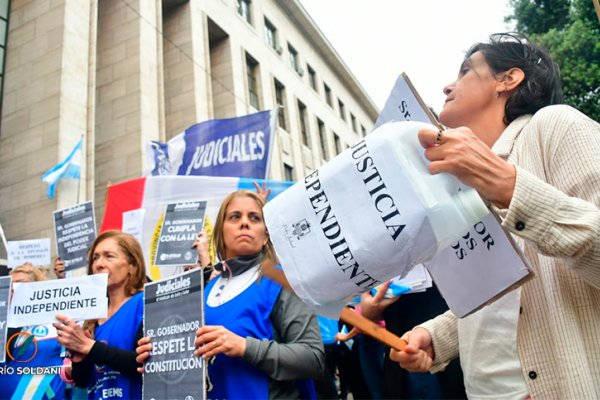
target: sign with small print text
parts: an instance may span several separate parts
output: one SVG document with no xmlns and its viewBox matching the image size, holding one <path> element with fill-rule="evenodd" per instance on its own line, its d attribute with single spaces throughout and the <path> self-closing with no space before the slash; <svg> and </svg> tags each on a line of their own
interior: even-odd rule
<svg viewBox="0 0 600 400">
<path fill-rule="evenodd" d="M 96 228 L 93 204 L 91 201 L 53 212 L 57 247 L 57 254 L 65 265 L 65 271 L 70 271 L 87 266 L 87 253 L 89 249 L 96 237 Z"/>
<path fill-rule="evenodd" d="M 195 264 L 197 257 L 197 251 L 192 247 L 197 237 L 197 234 L 203 230 L 204 218 L 207 205 L 207 201 L 190 201 L 192 202 L 172 203 L 167 205 L 164 219 L 160 234 L 154 265 L 159 266 L 184 265 Z"/>
<path fill-rule="evenodd" d="M 50 255 L 50 239 L 48 238 L 41 239 L 16 241 L 8 241 L 8 268 L 10 269 L 29 262 L 34 266 L 43 266 L 51 264 Z"/>
</svg>

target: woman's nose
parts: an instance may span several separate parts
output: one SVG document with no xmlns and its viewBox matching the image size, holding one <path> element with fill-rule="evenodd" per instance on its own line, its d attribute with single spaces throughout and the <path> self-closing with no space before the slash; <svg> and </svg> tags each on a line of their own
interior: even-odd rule
<svg viewBox="0 0 600 400">
<path fill-rule="evenodd" d="M 452 92 L 454 85 L 454 83 L 453 83 L 446 85 L 443 89 L 443 93 L 447 96 Z"/>
<path fill-rule="evenodd" d="M 100 256 L 93 261 L 93 267 L 98 270 L 100 269 L 104 269 L 105 267 L 104 258 Z"/>
<path fill-rule="evenodd" d="M 240 219 L 241 226 L 244 227 L 248 227 L 249 225 L 249 218 L 246 216 L 242 216 Z"/>
</svg>

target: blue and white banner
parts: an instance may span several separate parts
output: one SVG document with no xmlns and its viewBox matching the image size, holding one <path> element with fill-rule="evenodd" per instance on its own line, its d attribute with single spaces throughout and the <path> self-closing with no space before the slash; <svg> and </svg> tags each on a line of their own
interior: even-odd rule
<svg viewBox="0 0 600 400">
<path fill-rule="evenodd" d="M 55 187 L 59 179 L 67 178 L 80 179 L 81 159 L 83 137 L 81 137 L 67 157 L 60 163 L 51 168 L 42 175 L 42 180 L 49 185 L 46 194 L 49 199 L 54 199 Z"/>
<path fill-rule="evenodd" d="M 147 155 L 149 168 L 147 175 L 195 175 L 240 177 L 266 179 L 269 167 L 270 155 L 273 143 L 277 109 L 229 119 L 211 120 L 196 124 L 188 128 L 182 133 L 165 143 L 154 141 L 148 142 Z"/>
</svg>

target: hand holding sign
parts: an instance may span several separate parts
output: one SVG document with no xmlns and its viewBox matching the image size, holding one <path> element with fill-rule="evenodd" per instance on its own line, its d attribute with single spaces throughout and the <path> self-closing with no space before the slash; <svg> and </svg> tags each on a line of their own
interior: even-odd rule
<svg viewBox="0 0 600 400">
<path fill-rule="evenodd" d="M 89 354 L 95 342 L 88 331 L 84 331 L 78 324 L 72 321 L 65 315 L 57 313 L 56 318 L 59 322 L 52 323 L 57 330 L 57 341 L 63 346 L 69 350 L 72 354 L 71 358 L 73 362 L 80 362 Z"/>
<path fill-rule="evenodd" d="M 370 292 L 363 293 L 361 296 L 361 314 L 370 320 L 374 321 L 382 319 L 382 315 L 384 310 L 399 299 L 399 296 L 395 296 L 391 298 L 386 298 L 385 295 L 392 281 L 388 279 L 379 289 L 373 297 Z"/>
<path fill-rule="evenodd" d="M 136 357 L 136 362 L 143 365 L 146 360 L 150 357 L 150 353 L 153 348 L 151 341 L 151 337 L 147 336 L 140 339 L 137 344 L 136 351 L 137 356 Z M 137 368 L 138 373 L 143 374 L 144 370 L 143 366 Z"/>
<path fill-rule="evenodd" d="M 61 257 L 56 257 L 56 258 L 54 262 L 54 272 L 58 279 L 64 279 L 65 277 L 65 267 L 64 262 L 59 258 Z"/>
<path fill-rule="evenodd" d="M 482 197 L 496 204 L 501 208 L 507 208 L 513 195 L 516 179 L 516 170 L 514 165 L 503 159 L 498 155 L 470 129 L 465 127 L 445 131 L 441 135 L 438 130 L 426 129 L 421 129 L 418 134 L 420 143 L 425 149 L 424 156 L 430 161 L 429 170 L 432 174 L 445 173 L 453 175 L 463 183 L 477 190 Z"/>
<path fill-rule="evenodd" d="M 209 252 L 208 235 L 203 231 L 197 234 L 197 238 L 194 242 L 192 247 L 196 249 L 198 254 L 198 262 L 201 268 L 208 267 L 211 263 Z"/>
<path fill-rule="evenodd" d="M 196 333 L 195 348 L 194 355 L 201 356 L 206 359 L 221 353 L 230 357 L 234 357 L 238 358 L 242 357 L 246 349 L 246 339 L 235 334 L 222 326 L 202 326 Z"/>
</svg>

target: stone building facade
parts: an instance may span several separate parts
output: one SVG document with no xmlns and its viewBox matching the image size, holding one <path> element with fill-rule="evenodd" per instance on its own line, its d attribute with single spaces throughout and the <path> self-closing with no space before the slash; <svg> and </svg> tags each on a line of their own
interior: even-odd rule
<svg viewBox="0 0 600 400">
<path fill-rule="evenodd" d="M 228 118 L 279 107 L 281 111 L 268 178 L 278 180 L 297 180 L 324 163 L 370 131 L 379 111 L 339 56 L 297 0 L 0 0 L 0 43 L 3 85 L 0 122 L 0 222 L 9 240 L 53 237 L 52 211 L 89 200 L 94 201 L 98 226 L 102 218 L 107 185 L 142 176 L 145 168 L 145 144 L 150 140 L 166 141 L 193 124 L 210 119 Z M 66 157 L 82 135 L 84 139 L 81 180 L 61 180 L 54 200 L 47 199 L 40 175 Z M 3 21 L 2 7 L 8 10 Z"/>
</svg>

